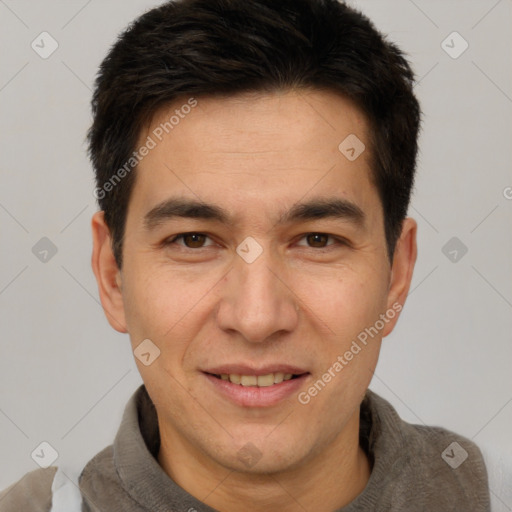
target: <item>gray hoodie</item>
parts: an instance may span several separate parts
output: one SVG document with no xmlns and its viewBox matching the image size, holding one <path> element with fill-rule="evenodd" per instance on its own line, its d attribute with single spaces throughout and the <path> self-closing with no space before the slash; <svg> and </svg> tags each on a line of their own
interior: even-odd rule
<svg viewBox="0 0 512 512">
<path fill-rule="evenodd" d="M 367 451 L 372 467 L 371 476 L 363 492 L 349 504 L 335 512 L 401 511 L 406 512 L 490 512 L 489 493 L 486 468 L 480 451 L 474 443 L 467 439 L 442 428 L 413 425 L 402 421 L 389 403 L 369 389 L 361 405 L 360 444 Z M 155 407 L 142 384 L 133 395 L 126 406 L 122 421 L 114 442 L 91 459 L 81 473 L 79 481 L 83 512 L 214 512 L 212 508 L 204 504 L 173 482 L 157 463 L 160 440 Z M 34 470 L 0 493 L 0 512 L 50 512 L 52 507 L 52 485 L 57 467 Z"/>
</svg>

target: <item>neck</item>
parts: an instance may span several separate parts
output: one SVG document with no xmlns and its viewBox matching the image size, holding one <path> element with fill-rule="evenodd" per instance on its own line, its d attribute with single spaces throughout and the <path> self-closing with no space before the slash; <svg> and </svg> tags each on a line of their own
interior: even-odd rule
<svg viewBox="0 0 512 512">
<path fill-rule="evenodd" d="M 284 512 L 300 510 L 315 510 L 321 512 L 331 512 L 348 504 L 362 492 L 368 481 L 371 470 L 369 461 L 364 451 L 359 445 L 359 407 L 343 430 L 335 439 L 321 450 L 310 456 L 295 467 L 281 472 L 261 474 L 235 471 L 220 465 L 202 452 L 198 452 L 192 447 L 175 431 L 163 435 L 158 456 L 159 463 L 172 480 L 194 497 L 213 508 L 226 512 L 237 512 L 241 510 L 248 512 L 259 512 L 273 510 Z M 159 425 L 161 434 L 163 425 Z"/>
</svg>

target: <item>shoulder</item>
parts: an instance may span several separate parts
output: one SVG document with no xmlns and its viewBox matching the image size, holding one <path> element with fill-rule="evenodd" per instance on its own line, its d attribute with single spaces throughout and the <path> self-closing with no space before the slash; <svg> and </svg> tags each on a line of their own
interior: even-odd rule
<svg viewBox="0 0 512 512">
<path fill-rule="evenodd" d="M 461 483 L 465 481 L 469 484 L 482 483 L 487 483 L 487 472 L 482 454 L 478 446 L 471 440 L 459 434 L 441 427 L 419 425 L 402 422 L 402 430 L 406 445 L 410 451 L 412 457 L 416 457 L 420 460 L 428 462 L 422 470 L 433 475 L 441 471 L 446 478 L 449 474 L 450 479 Z"/>
<path fill-rule="evenodd" d="M 489 511 L 489 490 L 487 470 L 480 448 L 470 439 L 442 427 L 411 424 L 402 420 L 391 405 L 373 392 L 371 397 L 372 418 L 377 424 L 377 436 L 374 440 L 375 456 L 382 455 L 393 459 L 392 468 L 387 468 L 393 474 L 394 482 L 392 488 L 393 502 L 408 504 L 413 495 L 418 499 L 436 506 L 438 510 L 462 510 L 466 505 L 468 510 L 481 511 Z"/>
<path fill-rule="evenodd" d="M 52 483 L 58 467 L 52 466 L 44 469 L 37 469 L 26 474 L 19 480 L 0 492 L 0 510 L 3 512 L 18 512 L 22 510 L 24 512 L 49 512 L 51 508 L 52 498 Z"/>
<path fill-rule="evenodd" d="M 489 510 L 489 493 L 487 469 L 480 449 L 473 441 L 452 431 L 440 427 L 415 425 L 404 423 L 404 431 L 408 437 L 406 444 L 410 453 L 410 467 L 415 469 L 411 472 L 422 482 L 418 488 L 437 497 L 445 506 L 458 507 L 464 504 L 476 511 L 484 511 Z"/>
</svg>

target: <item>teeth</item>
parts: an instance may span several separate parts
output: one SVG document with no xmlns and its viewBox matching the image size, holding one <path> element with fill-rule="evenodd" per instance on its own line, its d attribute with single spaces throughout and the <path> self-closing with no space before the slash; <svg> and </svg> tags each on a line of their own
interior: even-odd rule
<svg viewBox="0 0 512 512">
<path fill-rule="evenodd" d="M 258 380 L 257 376 L 248 376 L 242 375 L 241 378 L 241 385 L 244 386 L 256 386 L 258 382 Z"/>
<path fill-rule="evenodd" d="M 266 387 L 270 386 L 274 384 L 274 374 L 267 374 L 269 375 L 258 376 L 257 379 L 257 383 L 258 387 Z"/>
<path fill-rule="evenodd" d="M 285 374 L 281 372 L 277 372 L 259 376 L 254 376 L 234 374 L 221 374 L 220 377 L 222 380 L 229 381 L 234 384 L 237 384 L 248 387 L 266 387 L 292 379 L 293 374 Z"/>
<path fill-rule="evenodd" d="M 274 374 L 274 383 L 281 383 L 284 379 L 284 374 L 280 372 Z"/>
</svg>

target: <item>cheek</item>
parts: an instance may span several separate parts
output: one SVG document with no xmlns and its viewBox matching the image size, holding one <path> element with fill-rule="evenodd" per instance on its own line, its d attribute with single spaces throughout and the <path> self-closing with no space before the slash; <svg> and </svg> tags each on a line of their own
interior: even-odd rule
<svg viewBox="0 0 512 512">
<path fill-rule="evenodd" d="M 215 295 L 215 286 L 219 276 L 203 274 L 199 277 L 190 274 L 182 269 L 171 269 L 166 266 L 148 262 L 144 265 L 142 261 L 137 267 L 133 266 L 129 270 L 129 277 L 126 281 L 123 292 L 126 316 L 130 335 L 133 343 L 146 338 L 152 339 L 161 349 L 168 348 L 171 341 L 173 349 L 179 352 L 186 347 L 189 340 L 193 338 L 195 328 L 199 328 L 203 323 L 208 305 Z"/>
<path fill-rule="evenodd" d="M 314 276 L 302 274 L 296 278 L 294 288 L 306 312 L 310 312 L 312 317 L 319 325 L 323 325 L 322 330 L 326 335 L 343 343 L 358 335 L 361 330 L 374 324 L 385 308 L 387 296 L 387 287 L 384 275 L 378 271 L 364 272 L 354 268 L 346 267 L 338 271 L 331 269 L 323 275 L 318 274 Z"/>
<path fill-rule="evenodd" d="M 183 295 L 176 293 L 176 289 L 181 289 L 172 282 L 168 275 L 156 269 L 154 265 L 144 265 L 143 263 L 136 265 L 134 261 L 127 262 L 123 282 L 123 298 L 128 328 L 133 344 L 140 338 L 148 338 L 156 340 L 160 339 L 173 325 L 186 305 Z"/>
<path fill-rule="evenodd" d="M 316 351 L 315 378 L 299 397 L 299 403 L 312 408 L 323 418 L 323 428 L 332 433 L 338 432 L 340 418 L 348 418 L 362 399 L 371 380 L 377 363 L 381 344 L 381 330 L 372 330 L 386 307 L 386 287 L 385 274 L 373 273 L 363 273 L 346 270 L 333 279 L 301 279 L 302 293 L 309 289 L 306 302 L 311 313 L 307 320 L 316 323 L 311 327 L 323 338 L 318 341 L 321 350 Z"/>
<path fill-rule="evenodd" d="M 152 397 L 157 401 L 166 399 L 169 386 L 179 387 L 184 381 L 180 368 L 194 334 L 190 321 L 195 311 L 194 306 L 199 300 L 196 293 L 191 293 L 184 283 L 170 272 L 161 270 L 155 265 L 139 265 L 140 271 L 132 271 L 123 291 L 127 323 L 132 347 L 139 372 Z M 150 353 L 159 355 L 148 365 L 137 357 L 138 347 L 146 339 L 151 340 Z"/>
</svg>

